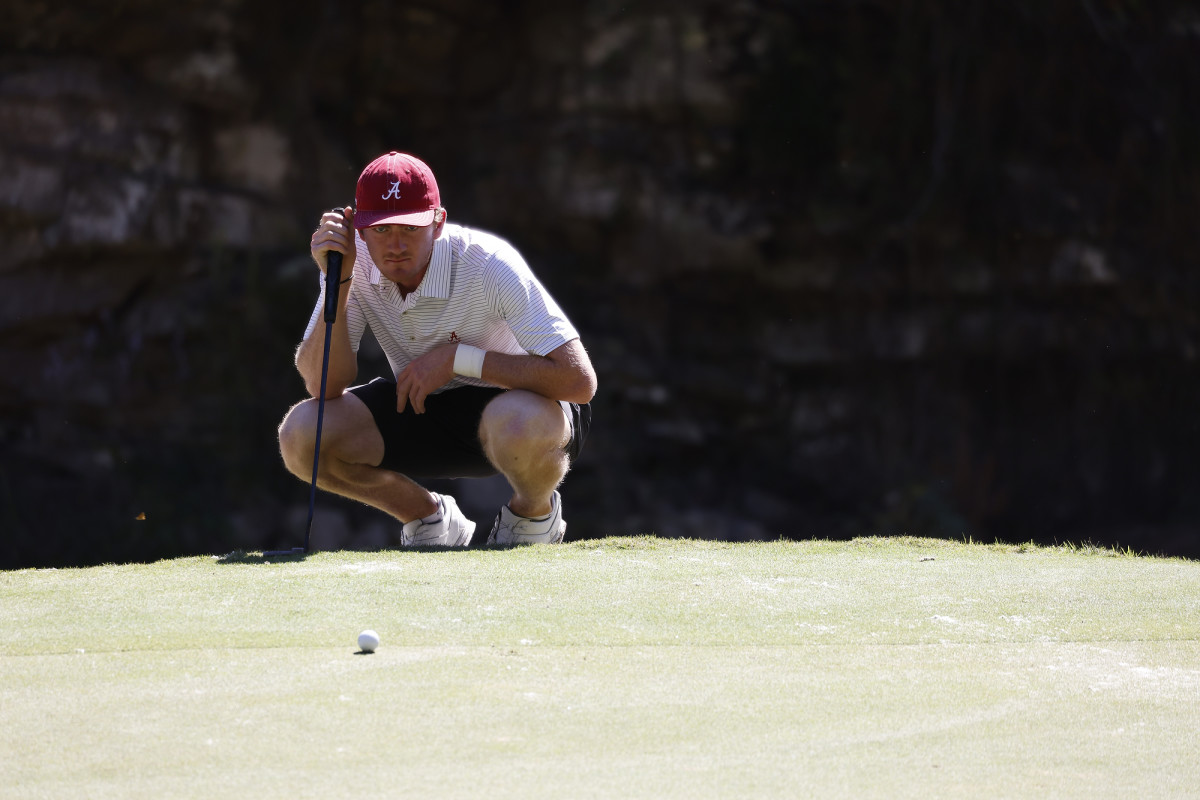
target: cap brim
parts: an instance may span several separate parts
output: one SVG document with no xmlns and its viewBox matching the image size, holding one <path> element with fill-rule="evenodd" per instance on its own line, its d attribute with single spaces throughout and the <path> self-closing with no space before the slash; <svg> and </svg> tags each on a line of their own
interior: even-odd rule
<svg viewBox="0 0 1200 800">
<path fill-rule="evenodd" d="M 355 213 L 354 224 L 355 228 L 360 230 L 365 228 L 383 225 L 402 225 L 427 226 L 433 223 L 436 209 L 429 209 L 421 212 L 399 213 L 388 211 L 366 212 L 361 211 Z"/>
</svg>

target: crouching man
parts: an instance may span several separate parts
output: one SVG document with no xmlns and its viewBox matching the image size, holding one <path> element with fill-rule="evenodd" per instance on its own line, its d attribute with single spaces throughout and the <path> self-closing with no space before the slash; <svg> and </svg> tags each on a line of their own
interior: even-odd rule
<svg viewBox="0 0 1200 800">
<path fill-rule="evenodd" d="M 505 476 L 512 488 L 511 500 L 496 515 L 487 543 L 561 543 L 566 526 L 558 487 L 587 438 L 597 378 L 576 329 L 512 245 L 491 234 L 448 223 L 433 172 L 413 155 L 390 152 L 367 165 L 358 179 L 354 207 L 324 214 L 311 240 L 311 256 L 324 274 L 329 251 L 343 253 L 342 278 L 332 330 L 317 486 L 380 509 L 399 520 L 401 545 L 468 546 L 477 525 L 464 517 L 452 496 L 427 491 L 418 479 Z M 296 365 L 312 397 L 291 408 L 279 428 L 279 441 L 285 466 L 303 481 L 311 478 L 325 331 L 323 289 L 296 355 Z M 395 377 L 355 386 L 358 346 L 367 325 L 383 348 Z"/>
</svg>

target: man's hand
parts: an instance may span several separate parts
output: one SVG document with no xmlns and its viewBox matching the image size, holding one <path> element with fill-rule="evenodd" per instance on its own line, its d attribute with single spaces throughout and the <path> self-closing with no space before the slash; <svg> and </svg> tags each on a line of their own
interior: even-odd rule
<svg viewBox="0 0 1200 800">
<path fill-rule="evenodd" d="M 310 253 L 323 274 L 326 272 L 328 252 L 332 250 L 343 254 L 342 276 L 348 277 L 352 276 L 356 253 L 355 234 L 353 224 L 355 210 L 348 206 L 341 210 L 328 211 L 323 214 L 318 228 L 314 231 L 310 243 Z"/>
<path fill-rule="evenodd" d="M 452 380 L 454 376 L 453 365 L 458 344 L 449 344 L 440 346 L 411 362 L 397 377 L 397 412 L 402 413 L 410 402 L 415 413 L 421 414 L 425 412 L 424 400 L 429 394 Z"/>
</svg>

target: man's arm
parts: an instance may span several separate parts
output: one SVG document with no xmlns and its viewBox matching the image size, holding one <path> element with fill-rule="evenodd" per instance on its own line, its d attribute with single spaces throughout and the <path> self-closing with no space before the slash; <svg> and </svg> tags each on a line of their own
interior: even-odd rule
<svg viewBox="0 0 1200 800">
<path fill-rule="evenodd" d="M 350 343 L 346 318 L 346 308 L 350 281 L 339 286 L 338 313 L 332 328 L 330 347 L 329 370 L 326 383 L 326 399 L 340 397 L 353 382 L 358 372 L 356 355 Z M 322 315 L 308 338 L 303 341 L 297 349 L 295 363 L 309 393 L 313 397 L 319 396 L 326 324 Z"/>
<path fill-rule="evenodd" d="M 590 402 L 597 389 L 597 378 L 589 357 L 580 340 L 575 339 L 560 346 L 545 356 L 514 355 L 493 351 L 485 353 L 481 376 L 483 380 L 503 388 L 529 390 L 555 401 L 567 401 L 582 404 Z M 409 364 L 397 377 L 397 409 L 402 412 L 409 402 L 417 413 L 423 413 L 425 396 L 449 382 L 454 376 L 453 366 L 458 345 L 446 345 L 435 349 Z"/>
<path fill-rule="evenodd" d="M 544 356 L 514 355 L 498 352 L 488 352 L 485 357 L 481 378 L 490 383 L 509 389 L 524 389 L 535 392 L 553 400 L 584 404 L 590 402 L 597 389 L 597 378 L 589 357 L 580 340 L 575 338 Z"/>
<path fill-rule="evenodd" d="M 326 399 L 341 396 L 357 376 L 357 359 L 350 342 L 346 316 L 347 303 L 352 280 L 356 251 L 353 227 L 354 210 L 347 206 L 343 211 L 326 212 L 311 240 L 311 254 L 323 274 L 326 269 L 328 251 L 333 250 L 343 254 L 343 281 L 339 287 L 338 309 L 331 336 L 329 366 L 326 387 Z M 323 315 L 319 314 L 311 334 L 297 348 L 295 363 L 309 393 L 314 397 L 319 395 L 326 327 Z"/>
</svg>

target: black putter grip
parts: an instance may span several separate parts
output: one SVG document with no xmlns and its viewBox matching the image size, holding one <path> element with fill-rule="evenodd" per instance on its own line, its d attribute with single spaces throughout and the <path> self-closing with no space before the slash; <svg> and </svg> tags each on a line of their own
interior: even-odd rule
<svg viewBox="0 0 1200 800">
<path fill-rule="evenodd" d="M 328 325 L 336 321 L 341 278 L 341 271 L 343 260 L 343 254 L 335 251 L 329 251 L 327 255 L 327 266 L 325 280 L 325 301 L 324 320 Z"/>
</svg>

